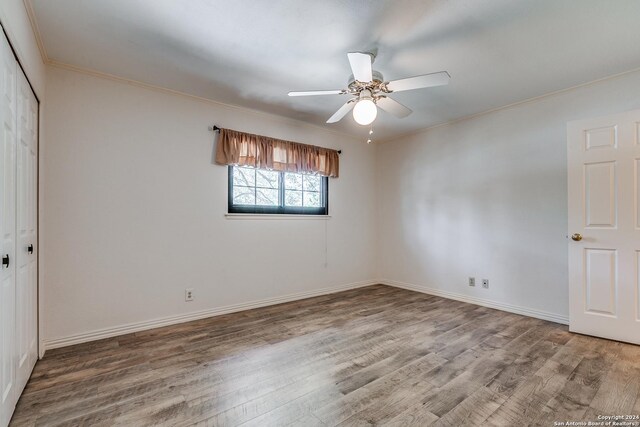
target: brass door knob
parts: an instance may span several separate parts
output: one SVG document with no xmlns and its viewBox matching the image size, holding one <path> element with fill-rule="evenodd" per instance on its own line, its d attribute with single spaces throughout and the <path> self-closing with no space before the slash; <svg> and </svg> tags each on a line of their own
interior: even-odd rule
<svg viewBox="0 0 640 427">
<path fill-rule="evenodd" d="M 571 236 L 572 240 L 577 241 L 581 241 L 582 239 L 582 235 L 578 233 L 576 233 Z"/>
</svg>

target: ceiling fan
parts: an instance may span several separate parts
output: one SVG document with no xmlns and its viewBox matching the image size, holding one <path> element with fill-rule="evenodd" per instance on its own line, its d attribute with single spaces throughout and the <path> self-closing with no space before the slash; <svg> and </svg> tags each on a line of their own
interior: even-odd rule
<svg viewBox="0 0 640 427">
<path fill-rule="evenodd" d="M 353 52 L 347 54 L 353 74 L 349 78 L 347 89 L 289 92 L 288 96 L 341 95 L 349 95 L 353 96 L 328 119 L 326 123 L 334 123 L 340 121 L 352 108 L 354 120 L 361 125 L 369 125 L 374 121 L 377 115 L 377 107 L 399 118 L 403 118 L 411 114 L 412 110 L 389 97 L 390 93 L 424 88 L 449 84 L 450 77 L 449 73 L 444 71 L 391 81 L 386 82 L 380 72 L 372 69 L 372 64 L 375 58 L 375 54 L 364 52 Z"/>
</svg>

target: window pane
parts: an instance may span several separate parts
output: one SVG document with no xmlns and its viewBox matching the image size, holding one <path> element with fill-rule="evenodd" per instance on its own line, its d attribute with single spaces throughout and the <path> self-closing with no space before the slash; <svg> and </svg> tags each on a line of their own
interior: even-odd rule
<svg viewBox="0 0 640 427">
<path fill-rule="evenodd" d="M 285 187 L 286 189 L 295 190 L 302 190 L 302 185 L 303 178 L 301 174 L 289 173 L 285 173 Z"/>
<path fill-rule="evenodd" d="M 321 182 L 321 178 L 320 176 L 312 175 L 305 175 L 304 178 L 304 188 L 302 188 L 306 191 L 314 191 L 319 192 L 320 190 Z"/>
<path fill-rule="evenodd" d="M 273 188 L 277 189 L 279 186 L 279 172 L 275 171 L 261 170 L 256 170 L 256 186 L 258 187 Z"/>
<path fill-rule="evenodd" d="M 247 187 L 255 186 L 255 174 L 256 170 L 252 168 L 243 167 L 239 167 L 235 166 L 233 169 L 233 182 L 234 186 L 238 185 L 243 186 L 249 186 Z"/>
<path fill-rule="evenodd" d="M 327 214 L 326 206 L 327 182 L 326 178 L 318 175 L 274 171 L 249 167 L 229 166 L 229 189 L 231 193 L 228 213 L 274 214 L 278 213 L 305 214 Z"/>
<path fill-rule="evenodd" d="M 285 193 L 285 205 L 288 206 L 302 206 L 302 192 L 300 191 L 287 190 Z"/>
<path fill-rule="evenodd" d="M 250 187 L 234 186 L 233 191 L 233 204 L 240 205 L 255 205 L 255 195 L 254 191 L 255 191 L 254 187 Z"/>
<path fill-rule="evenodd" d="M 268 189 L 256 188 L 256 205 L 265 206 L 279 206 L 279 196 L 278 198 L 279 193 L 278 189 Z"/>
<path fill-rule="evenodd" d="M 318 192 L 304 192 L 304 198 L 303 196 L 304 201 L 303 205 L 306 207 L 320 207 L 321 205 L 321 200 L 320 193 Z"/>
</svg>

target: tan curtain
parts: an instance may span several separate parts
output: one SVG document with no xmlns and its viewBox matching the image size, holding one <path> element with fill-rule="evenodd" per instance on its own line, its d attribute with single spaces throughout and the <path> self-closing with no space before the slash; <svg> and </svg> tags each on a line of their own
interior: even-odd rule
<svg viewBox="0 0 640 427">
<path fill-rule="evenodd" d="M 226 129 L 220 129 L 216 150 L 215 160 L 217 164 L 248 166 L 279 171 L 313 173 L 330 177 L 339 177 L 339 156 L 338 151 L 330 149 L 288 141 Z"/>
</svg>

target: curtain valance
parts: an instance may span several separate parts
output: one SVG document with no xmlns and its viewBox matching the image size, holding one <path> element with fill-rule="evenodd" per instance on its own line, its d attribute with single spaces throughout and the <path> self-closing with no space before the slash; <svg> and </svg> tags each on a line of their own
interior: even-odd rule
<svg viewBox="0 0 640 427">
<path fill-rule="evenodd" d="M 216 163 L 224 165 L 232 165 L 249 166 L 287 172 L 308 173 L 315 173 L 323 176 L 338 177 L 339 173 L 339 153 L 335 150 L 257 135 L 221 128 L 217 143 L 215 159 Z"/>
</svg>

